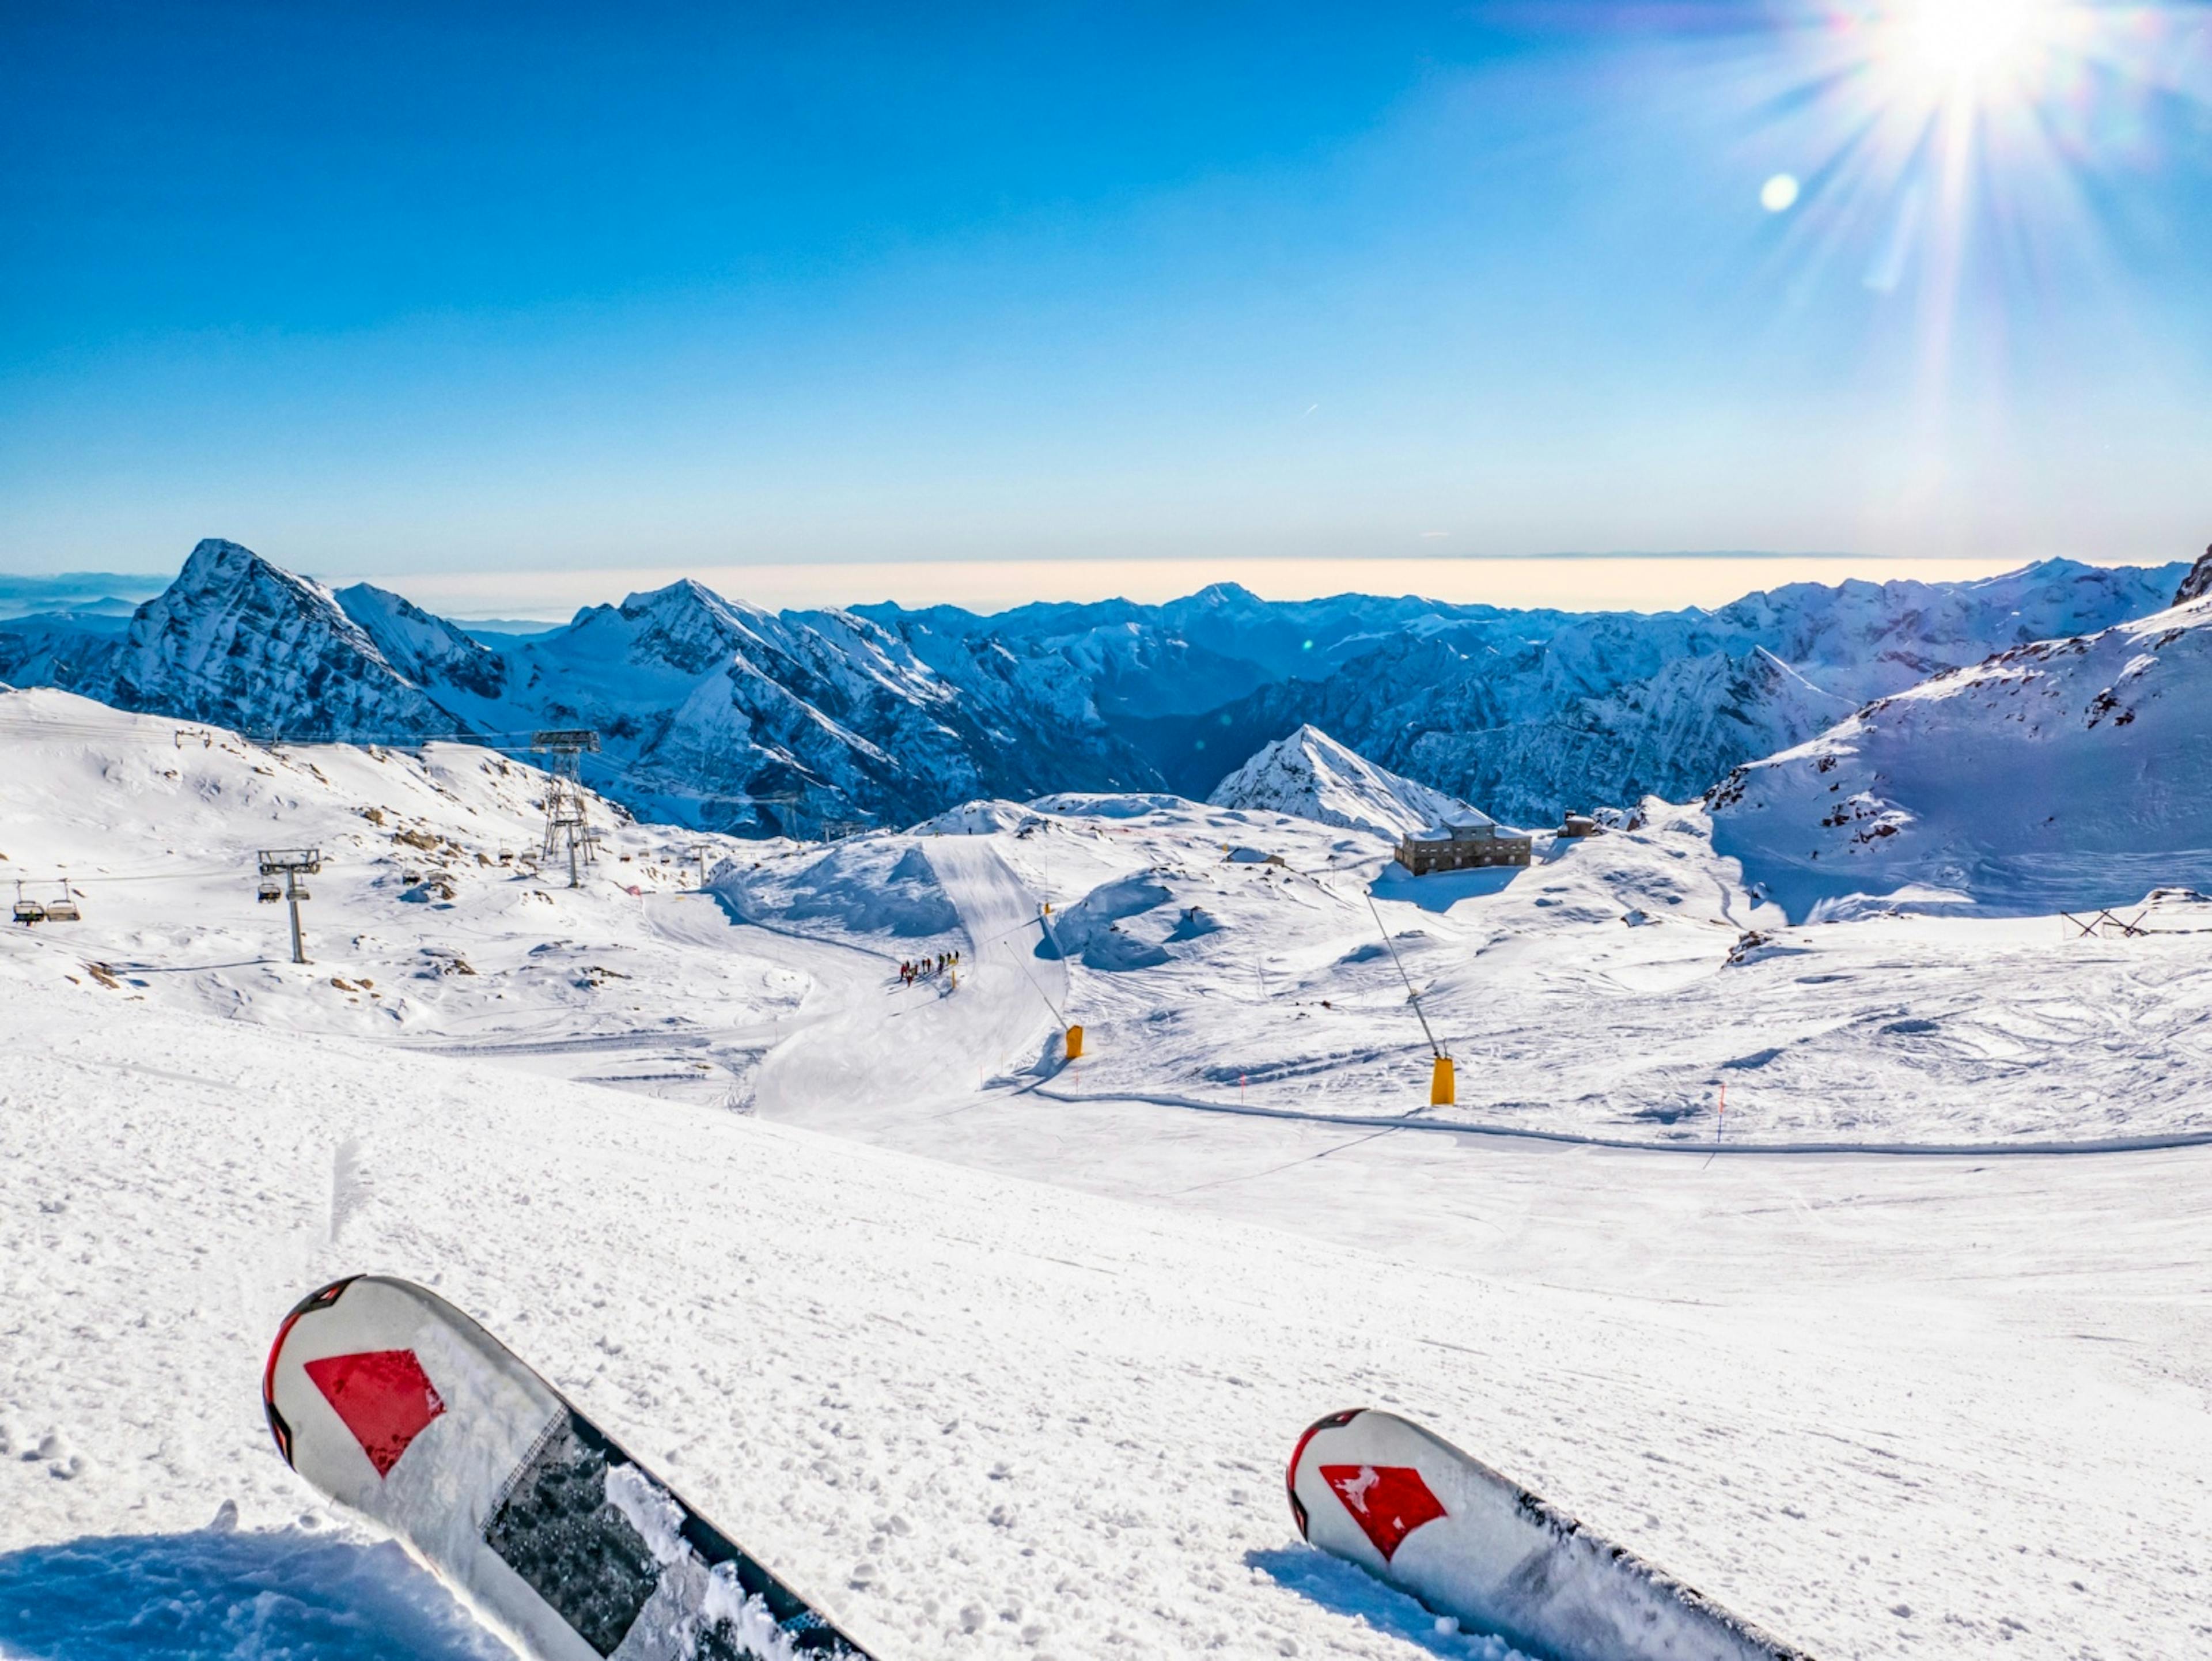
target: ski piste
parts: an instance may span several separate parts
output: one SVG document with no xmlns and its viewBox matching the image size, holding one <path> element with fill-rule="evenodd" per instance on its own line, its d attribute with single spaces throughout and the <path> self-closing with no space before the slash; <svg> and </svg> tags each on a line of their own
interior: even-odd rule
<svg viewBox="0 0 2212 1661">
<path fill-rule="evenodd" d="M 1415 1423 L 1386 1412 L 1354 1409 L 1322 1418 L 1303 1433 L 1286 1473 L 1291 1506 L 1302 1535 L 1315 1546 L 1359 1566 L 1431 1608 L 1552 1661 L 1813 1661 L 1804 1652 L 1769 1635 L 1626 1550 L 1599 1537 L 1552 1506 Z"/>
<path fill-rule="evenodd" d="M 477 1323 L 425 1288 L 395 1278 L 365 1275 L 332 1282 L 301 1301 L 283 1322 L 267 1359 L 262 1390 L 269 1424 L 286 1462 L 326 1495 L 382 1525 L 535 1661 L 869 1661 L 866 1652 L 675 1494 Z"/>
</svg>

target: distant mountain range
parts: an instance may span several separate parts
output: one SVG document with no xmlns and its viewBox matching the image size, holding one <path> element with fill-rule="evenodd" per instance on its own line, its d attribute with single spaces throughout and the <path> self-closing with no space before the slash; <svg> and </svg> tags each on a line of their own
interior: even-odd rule
<svg viewBox="0 0 2212 1661">
<path fill-rule="evenodd" d="M 597 727 L 605 744 L 586 776 L 641 815 L 730 830 L 817 829 L 825 818 L 904 824 L 975 796 L 1030 797 L 1058 790 L 1169 790 L 1202 799 L 1249 755 L 1311 724 L 1381 766 L 1516 823 L 1551 822 L 1568 808 L 1696 795 L 1739 765 L 1802 743 L 1872 701 L 2025 643 L 2100 630 L 2168 605 L 2188 567 L 2097 568 L 2054 559 L 1983 581 L 1792 584 L 1720 607 L 1650 614 L 1524 611 L 1361 595 L 1274 603 L 1224 584 L 1167 604 L 1037 605 L 987 618 L 951 607 L 763 611 L 687 581 L 580 611 L 568 626 L 533 636 L 484 638 L 368 584 L 332 591 L 229 542 L 197 546 L 173 583 L 127 617 L 59 608 L 0 623 L 0 681 L 62 686 L 121 707 L 295 737 L 404 741 L 439 733 L 508 738 L 545 725 Z"/>
<path fill-rule="evenodd" d="M 137 604 L 160 591 L 165 585 L 162 578 L 112 573 L 82 572 L 47 575 L 19 575 L 0 573 L 0 619 L 11 619 L 28 614 L 63 612 L 127 617 Z"/>
</svg>

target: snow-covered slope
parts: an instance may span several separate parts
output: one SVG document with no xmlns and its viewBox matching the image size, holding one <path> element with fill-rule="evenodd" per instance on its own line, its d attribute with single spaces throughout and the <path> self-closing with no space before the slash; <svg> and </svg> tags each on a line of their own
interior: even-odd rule
<svg viewBox="0 0 2212 1661">
<path fill-rule="evenodd" d="M 2055 922 L 1904 917 L 1790 928 L 1713 849 L 1704 812 L 1649 803 L 1640 828 L 1539 847 L 1534 867 L 1414 880 L 1387 873 L 1388 839 L 1301 818 L 1103 792 L 972 804 L 921 829 L 808 848 L 713 838 L 714 890 L 688 892 L 676 868 L 695 841 L 595 812 L 611 845 L 581 890 L 522 870 L 540 776 L 478 748 L 265 747 L 40 691 L 0 698 L 0 875 L 70 873 L 85 919 L 0 934 L 0 1651 L 49 1661 L 259 1652 L 337 1661 L 489 1654 L 434 1587 L 308 1496 L 276 1460 L 257 1409 L 257 1367 L 280 1312 L 306 1287 L 363 1266 L 418 1277 L 482 1317 L 678 1487 L 888 1655 L 1499 1657 L 1298 1542 L 1280 1494 L 1281 1462 L 1313 1416 L 1365 1401 L 1408 1411 L 1671 1571 L 1820 1655 L 2187 1655 L 2203 1619 L 2191 1554 L 2207 1526 L 2206 1148 L 2010 1158 L 2021 1146 L 2206 1134 L 2203 935 L 2062 940 Z M 313 966 L 283 962 L 282 910 L 251 900 L 254 848 L 323 845 L 307 917 Z M 1428 1054 L 1369 899 L 1462 1073 L 1457 1108 L 1427 1107 Z M 1807 1144 L 1971 1145 L 1972 1158 L 1865 1159 Z M 906 985 L 899 960 L 957 950 L 961 971 Z M 1060 1021 L 1085 1025 L 1085 1056 L 1066 1061 Z"/>
<path fill-rule="evenodd" d="M 195 1013 L 160 985 L 210 972 L 204 939 L 153 941 L 126 972 L 63 977 L 59 928 L 0 937 L 0 1648 L 92 1661 L 167 1652 L 369 1658 L 489 1654 L 434 1587 L 301 1488 L 270 1448 L 255 1388 L 266 1339 L 301 1290 L 365 1265 L 421 1279 L 480 1317 L 701 1506 L 887 1655 L 1502 1658 L 1297 1542 L 1279 1476 L 1298 1430 L 1326 1409 L 1376 1402 L 1418 1415 L 1615 1538 L 1818 1654 L 1899 1658 L 1948 1648 L 2034 1658 L 2186 1654 L 2201 1616 L 2190 1555 L 2206 1520 L 2205 1154 L 1869 1161 L 1546 1147 L 1382 1125 L 1238 1115 L 1242 1066 L 1256 1108 L 1358 1062 L 1357 1046 L 1409 1020 L 1381 952 L 1353 946 L 1375 837 L 1154 798 L 1068 797 L 974 837 L 875 837 L 807 855 L 736 849 L 722 876 L 777 926 L 724 928 L 725 951 L 791 954 L 817 982 L 790 1052 L 849 1064 L 763 1077 L 752 1120 L 720 1103 L 643 1100 L 519 1071 L 515 1056 L 434 1058 L 337 1031 Z M 1401 949 L 1454 1022 L 1470 1095 L 1497 1075 L 1558 1076 L 1572 1010 L 1640 1003 L 1645 1048 L 1725 1043 L 1673 989 L 1723 978 L 1717 926 L 1582 915 L 1609 883 L 1704 904 L 1693 829 L 1599 837 L 1490 894 L 1378 896 Z M 938 995 L 885 972 L 947 917 L 836 907 L 785 925 L 775 899 L 901 886 L 944 904 L 976 976 Z M 1052 1074 L 992 1080 L 978 1039 L 1046 1026 L 1021 957 L 1060 966 L 1093 1051 Z M 1165 956 L 1039 956 L 1018 922 L 1042 888 Z M 1206 1113 L 1131 1083 L 1210 1052 Z M 1319 874 L 1218 862 L 1222 833 L 1272 840 Z M 636 908 L 637 939 L 690 915 L 702 951 L 718 915 L 704 896 Z M 697 996 L 691 957 L 622 987 L 649 1005 Z M 1860 995 L 1897 998 L 1895 932 L 1863 950 Z M 1544 1019 L 1512 1028 L 1495 1004 L 1516 978 L 1549 982 Z M 205 834 L 232 810 L 251 829 L 278 806 L 223 795 L 179 823 Z M 424 810 L 493 806 L 469 780 L 426 774 Z M 1806 974 L 1784 949 L 1735 986 L 1746 1004 Z M 88 764 L 88 788 L 111 806 L 155 784 Z M 1567 971 L 1607 934 L 1632 946 L 1571 983 Z M 312 772 L 254 774 L 246 776 L 302 795 Z M 412 908 L 428 943 L 460 916 Z M 1958 996 L 1951 971 L 1912 996 Z"/>
<path fill-rule="evenodd" d="M 1465 803 L 1376 765 L 1308 724 L 1255 754 L 1218 786 L 1208 800 L 1212 806 L 1300 816 L 1320 823 L 1398 837 L 1425 829 L 1449 817 L 1465 821 L 1487 818 Z"/>
<path fill-rule="evenodd" d="M 422 1280 L 483 1319 L 703 1509 L 886 1656 L 1300 1655 L 1496 1661 L 1499 1652 L 1297 1543 L 1279 1469 L 1303 1425 L 1329 1408 L 1379 1400 L 1419 1415 L 1633 1548 L 1820 1654 L 1896 1658 L 1940 1646 L 2033 1658 L 2184 1655 L 2201 1613 L 2188 1571 L 2212 1446 L 2190 1386 L 2136 1365 L 2136 1348 L 2196 1330 L 2169 1263 L 2203 1242 L 2203 1218 L 2176 1226 L 2180 1172 L 2139 1171 L 2130 1216 L 2090 1165 L 1952 1182 L 1936 1173 L 1784 1176 L 1792 1195 L 1856 1194 L 1811 1226 L 1731 1166 L 1690 1193 L 1612 1166 L 1590 1254 L 1663 1265 L 1663 1296 L 1611 1295 L 1499 1249 L 1513 1192 L 1559 1162 L 1465 1159 L 1486 1223 L 1400 1211 L 1458 1262 L 1417 1262 L 964 1171 L 730 1116 L 456 1063 L 156 1013 L 99 990 L 12 989 L 0 1002 L 0 1041 L 46 1063 L 11 1079 L 0 1135 L 0 1275 L 12 1341 L 0 1350 L 0 1640 L 15 1654 L 82 1658 L 253 1652 L 356 1661 L 404 1653 L 487 1657 L 436 1589 L 303 1488 L 276 1457 L 258 1409 L 258 1366 L 283 1310 L 303 1289 L 367 1265 Z M 2032 1224 L 2053 1202 L 2097 1224 L 2055 1243 Z M 1905 1182 L 1914 1204 L 1865 1199 Z"/>
<path fill-rule="evenodd" d="M 2021 646 L 1875 703 L 1812 741 L 1736 770 L 1711 793 L 1716 844 L 1801 916 L 1823 899 L 1912 889 L 1917 904 L 1972 903 L 1985 911 L 2028 913 L 2123 904 L 2164 885 L 2212 888 L 2212 597 L 2096 634 Z"/>
<path fill-rule="evenodd" d="M 169 1008 L 303 1031 L 349 1033 L 439 1047 L 521 1046 L 540 1065 L 603 1075 L 683 1074 L 687 1092 L 719 1100 L 777 1019 L 795 1007 L 807 988 L 803 976 L 653 927 L 644 909 L 695 884 L 702 862 L 744 846 L 756 858 L 781 847 L 639 827 L 604 800 L 586 803 L 601 859 L 572 890 L 564 858 L 539 870 L 544 775 L 497 754 L 460 745 L 429 745 L 416 751 L 334 745 L 262 747 L 222 729 L 125 714 L 52 689 L 0 694 L 0 895 L 52 899 L 66 880 L 82 912 L 81 922 L 10 931 L 7 945 L 21 972 L 49 984 L 100 986 Z M 257 902 L 258 850 L 302 846 L 324 855 L 302 911 L 311 964 L 289 964 L 286 907 Z"/>
<path fill-rule="evenodd" d="M 1318 1124 L 1419 1123 L 1656 1146 L 1711 1146 L 1725 1093 L 1727 1135 L 1765 1144 L 1873 1147 L 2094 1143 L 2212 1135 L 2196 1069 L 2212 1063 L 2196 999 L 2212 995 L 2197 934 L 2085 942 L 2057 918 L 1875 918 L 1844 927 L 1796 928 L 1715 849 L 1703 811 L 1647 802 L 1640 827 L 1573 841 L 1539 831 L 1532 867 L 1412 879 L 1392 868 L 1390 839 L 1287 815 L 1204 806 L 1167 796 L 1063 795 L 1028 805 L 978 804 L 911 835 L 883 835 L 724 868 L 715 887 L 734 914 L 806 952 L 811 1012 L 842 1022 L 842 1090 L 809 1104 L 784 1091 L 760 1109 L 942 1152 L 939 1134 L 992 1160 L 1024 1144 L 1037 1095 L 1123 1104 L 1115 1135 L 1143 1138 L 1196 1112 L 1252 1109 Z M 941 983 L 903 988 L 892 970 L 898 961 L 963 946 L 975 960 L 1012 939 L 1024 953 L 1006 985 L 1030 1025 L 1024 1043 L 988 1042 Z M 988 843 L 1034 903 L 1023 931 L 970 921 L 940 878 L 936 849 L 952 840 Z M 1430 1052 L 1397 965 L 1419 987 L 1431 1027 L 1462 1064 L 1459 1104 L 1427 1108 Z M 1013 1092 L 1002 1108 L 974 1102 L 923 1133 L 908 1114 L 969 1090 L 979 1071 Z M 1063 1013 L 1089 1033 L 1085 1058 L 1058 1076 L 1055 1029 Z M 2212 905 L 2165 902 L 2161 927 L 2212 930 Z M 2129 1043 L 2091 1042 L 2110 1022 L 2124 1026 Z M 1037 1151 L 1056 1158 L 1068 1145 L 1055 1133 Z"/>
</svg>

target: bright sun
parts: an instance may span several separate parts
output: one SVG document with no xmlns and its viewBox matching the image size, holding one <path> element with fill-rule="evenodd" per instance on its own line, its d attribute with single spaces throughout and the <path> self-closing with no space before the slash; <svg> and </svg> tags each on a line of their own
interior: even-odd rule
<svg viewBox="0 0 2212 1661">
<path fill-rule="evenodd" d="M 2070 7 L 2063 0 L 1902 0 L 1885 11 L 1881 61 L 1911 94 L 1938 100 L 1983 101 L 2000 95 L 2030 96 L 2052 49 L 2059 45 Z"/>
</svg>

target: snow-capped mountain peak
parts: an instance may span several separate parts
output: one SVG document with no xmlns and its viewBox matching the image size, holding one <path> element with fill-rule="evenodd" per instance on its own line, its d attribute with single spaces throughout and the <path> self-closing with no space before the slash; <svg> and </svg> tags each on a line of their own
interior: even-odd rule
<svg viewBox="0 0 2212 1661">
<path fill-rule="evenodd" d="M 1309 723 L 1264 748 L 1221 782 L 1209 799 L 1210 805 L 1252 811 L 1275 812 L 1395 837 L 1420 830 L 1443 821 L 1492 823 L 1487 817 L 1462 801 L 1373 764 Z"/>
<path fill-rule="evenodd" d="M 324 585 L 285 571 L 236 543 L 211 538 L 198 544 L 170 587 L 137 609 L 99 695 L 111 703 L 241 727 L 275 728 L 305 737 L 450 732 L 455 722 L 386 657 L 375 641 Z"/>
</svg>

